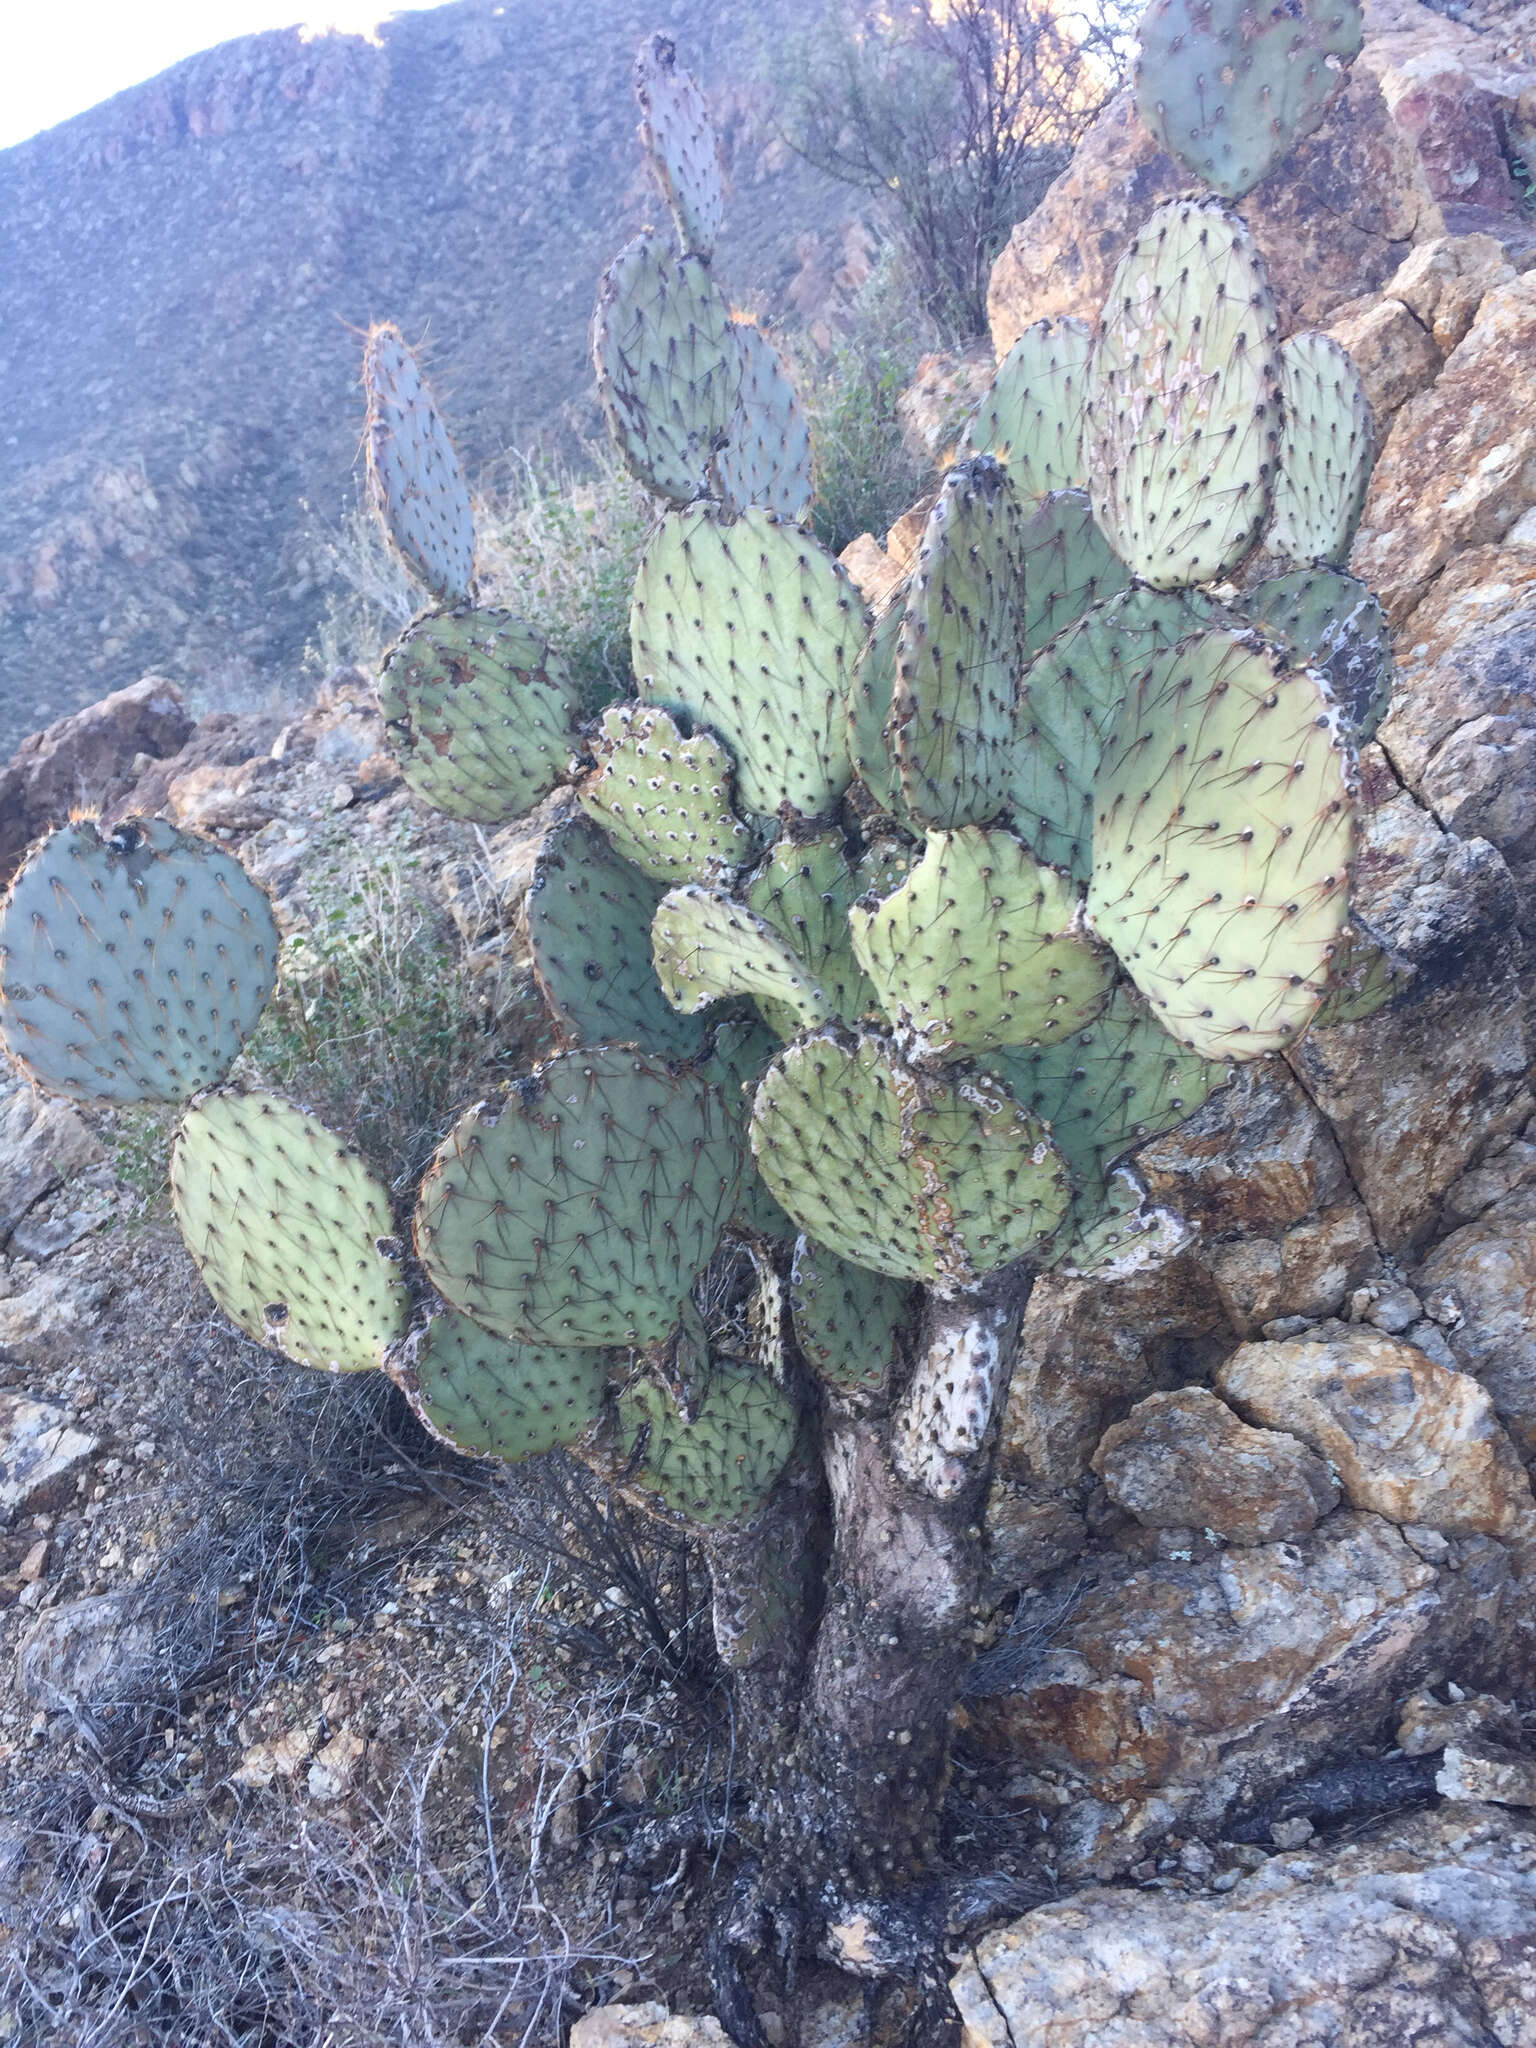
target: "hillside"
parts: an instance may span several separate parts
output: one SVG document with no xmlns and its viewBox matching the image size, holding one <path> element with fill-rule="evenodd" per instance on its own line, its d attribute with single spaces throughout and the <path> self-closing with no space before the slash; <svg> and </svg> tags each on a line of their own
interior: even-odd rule
<svg viewBox="0 0 1536 2048">
<path fill-rule="evenodd" d="M 0 760 L 24 733 L 154 669 L 176 676 L 207 706 L 261 699 L 299 658 L 324 606 L 322 537 L 356 500 L 358 328 L 390 316 L 429 346 L 472 472 L 507 449 L 589 426 L 586 329 L 597 272 L 652 208 L 634 145 L 627 67 L 654 10 L 631 0 L 464 1 L 385 23 L 378 40 L 279 32 L 229 42 L 0 156 L 0 360 L 9 416 L 0 441 Z M 722 273 L 777 307 L 800 272 L 834 267 L 847 199 L 774 146 L 750 83 L 761 41 L 808 14 L 802 0 L 753 6 L 675 0 L 665 15 L 713 98 L 734 186 Z"/>
</svg>

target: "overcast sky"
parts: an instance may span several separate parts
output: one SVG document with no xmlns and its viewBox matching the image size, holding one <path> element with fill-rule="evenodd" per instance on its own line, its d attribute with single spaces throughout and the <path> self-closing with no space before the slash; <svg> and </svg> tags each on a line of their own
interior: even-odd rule
<svg viewBox="0 0 1536 2048">
<path fill-rule="evenodd" d="M 388 0 L 11 0 L 2 8 L 5 18 L 3 61 L 0 65 L 0 149 L 22 140 L 160 72 L 185 57 L 240 35 L 302 23 L 313 29 L 332 27 L 364 34 L 392 12 L 409 10 Z M 407 0 L 411 10 L 441 4 L 441 0 Z"/>
</svg>

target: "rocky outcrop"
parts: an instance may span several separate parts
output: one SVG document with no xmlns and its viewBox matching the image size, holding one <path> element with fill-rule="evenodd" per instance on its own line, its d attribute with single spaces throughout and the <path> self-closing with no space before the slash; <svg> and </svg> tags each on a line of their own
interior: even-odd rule
<svg viewBox="0 0 1536 2048">
<path fill-rule="evenodd" d="M 1536 1186 L 1515 1188 L 1475 1222 L 1451 1233 L 1433 1250 L 1416 1275 L 1416 1283 L 1446 1322 L 1446 1339 L 1459 1365 L 1486 1387 L 1495 1410 L 1529 1464 L 1536 1468 Z"/>
</svg>

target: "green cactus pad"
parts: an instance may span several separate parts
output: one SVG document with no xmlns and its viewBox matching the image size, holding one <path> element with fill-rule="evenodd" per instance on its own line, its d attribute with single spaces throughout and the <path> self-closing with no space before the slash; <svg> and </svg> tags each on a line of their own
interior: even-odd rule
<svg viewBox="0 0 1536 2048">
<path fill-rule="evenodd" d="M 1025 609 L 1021 656 L 1034 655 L 1097 603 L 1107 602 L 1127 587 L 1127 570 L 1099 529 L 1085 490 L 1055 492 L 1040 503 L 1023 528 Z"/>
<path fill-rule="evenodd" d="M 753 1149 L 768 1189 L 804 1232 L 855 1264 L 898 1278 L 926 1281 L 943 1289 L 961 1288 L 1030 1251 L 1061 1222 L 1070 1198 L 1064 1163 L 1041 1125 L 990 1075 L 920 1075 L 905 1066 L 884 1040 L 823 1030 L 786 1048 L 771 1065 L 757 1091 L 751 1129 Z"/>
<path fill-rule="evenodd" d="M 742 903 L 696 884 L 671 890 L 658 906 L 652 928 L 652 947 L 657 976 L 669 1002 L 682 1013 L 692 1015 L 722 997 L 749 996 L 794 1018 L 796 1029 L 814 1028 L 830 1016 L 829 1001 L 787 942 Z"/>
<path fill-rule="evenodd" d="M 688 504 L 707 490 L 709 464 L 732 419 L 738 395 L 740 353 L 726 303 L 700 256 L 674 257 L 656 232 L 646 229 L 625 247 L 602 278 L 593 323 L 593 354 L 599 397 L 616 448 L 644 487 L 675 504 Z"/>
<path fill-rule="evenodd" d="M 1226 1062 L 1207 1060 L 1175 1043 L 1134 992 L 1121 985 L 1095 1021 L 1071 1036 L 1025 1049 L 996 1053 L 990 1061 L 1018 1101 L 1047 1124 L 1078 1188 L 1100 1188 L 1113 1161 L 1127 1151 L 1178 1126 L 1232 1078 L 1233 1070 Z"/>
<path fill-rule="evenodd" d="M 1059 635 L 1026 670 L 1019 688 L 1016 741 L 1012 750 L 1009 810 L 1016 830 L 1038 857 L 1086 881 L 1091 870 L 1093 791 L 1103 746 L 1133 678 L 1158 653 L 1210 622 L 1216 607 L 1196 592 L 1159 592 L 1139 586 L 1091 609 Z"/>
<path fill-rule="evenodd" d="M 578 796 L 584 810 L 605 832 L 618 854 L 651 880 L 668 884 L 685 880 L 715 881 L 727 878 L 756 854 L 756 841 L 731 806 L 731 759 L 718 740 L 705 731 L 686 736 L 669 712 L 648 704 L 624 704 L 606 710 L 592 748 L 599 768 L 582 786 Z"/>
<path fill-rule="evenodd" d="M 1325 675 L 1355 745 L 1363 745 L 1374 736 L 1391 702 L 1394 678 L 1390 630 L 1378 600 L 1361 582 L 1339 571 L 1318 568 L 1298 571 L 1260 583 L 1246 594 L 1242 607 L 1269 635 L 1283 639 L 1299 661 Z"/>
<path fill-rule="evenodd" d="M 719 735 L 734 759 L 742 804 L 763 817 L 776 817 L 786 805 L 807 818 L 828 814 L 851 778 L 843 712 L 848 683 L 867 625 L 858 592 L 841 566 L 804 530 L 759 507 L 732 519 L 711 507 L 697 507 L 667 517 L 640 562 L 631 619 L 633 666 L 648 699 L 687 714 Z"/>
<path fill-rule="evenodd" d="M 1352 918 L 1352 926 L 1345 931 L 1345 942 L 1333 962 L 1329 989 L 1311 1024 L 1313 1033 L 1360 1020 L 1387 1006 L 1411 984 L 1412 967 L 1391 952 L 1359 918 Z"/>
<path fill-rule="evenodd" d="M 848 691 L 847 742 L 854 773 L 875 803 L 882 811 L 904 823 L 908 816 L 899 771 L 887 734 L 896 679 L 896 655 L 906 601 L 904 585 L 877 617 L 855 663 Z"/>
<path fill-rule="evenodd" d="M 409 627 L 386 655 L 378 685 L 379 704 L 389 745 L 410 788 L 435 808 L 458 819 L 496 826 L 521 817 L 568 776 L 575 747 L 576 686 L 562 657 L 531 628 L 507 611 L 462 607 L 424 616 Z"/>
<path fill-rule="evenodd" d="M 879 1391 L 885 1386 L 914 1299 L 912 1286 L 850 1263 L 802 1234 L 795 1245 L 791 1276 L 790 1305 L 796 1339 L 807 1363 L 836 1391 Z"/>
<path fill-rule="evenodd" d="M 1284 421 L 1267 547 L 1300 564 L 1346 562 L 1368 492 L 1375 451 L 1372 412 L 1358 371 L 1346 351 L 1327 334 L 1305 333 L 1288 338 L 1281 350 Z"/>
<path fill-rule="evenodd" d="M 433 1435 L 462 1453 L 519 1461 L 580 1440 L 601 1413 L 609 1373 L 625 1356 L 592 1348 L 515 1345 L 485 1331 L 466 1317 L 453 1312 L 432 1318 L 425 1331 L 390 1362 L 391 1375 L 403 1385 L 415 1413 Z"/>
<path fill-rule="evenodd" d="M 773 344 L 753 322 L 740 320 L 734 326 L 741 362 L 739 395 L 726 442 L 714 458 L 714 477 L 726 508 L 736 513 L 757 505 L 795 522 L 807 518 L 814 493 L 809 428 L 795 388 Z"/>
<path fill-rule="evenodd" d="M 1247 1060 L 1286 1046 L 1303 1030 L 1322 997 L 1341 937 L 1355 836 L 1355 762 L 1327 684 L 1307 670 L 1289 668 L 1275 649 L 1252 633 L 1211 630 L 1160 656 L 1138 681 L 1103 757 L 1097 788 L 1090 918 L 1174 1037 L 1209 1058 Z"/>
<path fill-rule="evenodd" d="M 365 348 L 363 374 L 367 405 L 365 436 L 370 499 L 393 545 L 410 568 L 440 602 L 459 603 L 470 598 L 474 573 L 474 526 L 468 487 L 456 454 L 416 360 L 395 326 L 386 323 L 370 329 Z"/>
<path fill-rule="evenodd" d="M 1138 110 L 1149 133 L 1173 159 L 1231 200 L 1245 195 L 1301 141 L 1315 132 L 1347 82 L 1348 66 L 1361 47 L 1363 20 L 1359 0 L 1152 0 L 1141 19 L 1136 85 Z"/>
<path fill-rule="evenodd" d="M 61 827 L 35 847 L 14 880 L 0 914 L 0 1040 L 42 1088 L 87 1103 L 179 1102 L 225 1078 L 274 987 L 279 941 L 267 896 L 231 855 L 158 819 L 127 821 L 104 833 L 90 820 Z"/>
<path fill-rule="evenodd" d="M 1146 1203 L 1143 1185 L 1129 1169 L 1119 1167 L 1102 1182 L 1077 1194 L 1068 1220 L 1042 1264 L 1045 1269 L 1070 1278 L 1120 1279 L 1165 1263 L 1191 1242 L 1195 1232 L 1187 1220 L 1164 1208 Z"/>
<path fill-rule="evenodd" d="M 1182 199 L 1158 208 L 1135 237 L 1114 274 L 1090 365 L 1084 417 L 1093 512 L 1111 545 L 1136 577 L 1160 589 L 1183 587 L 1221 577 L 1239 563 L 1259 538 L 1269 514 L 1282 425 L 1277 317 L 1261 260 L 1246 227 L 1212 200 Z"/>
<path fill-rule="evenodd" d="M 567 1041 L 572 1044 L 633 1043 L 670 1059 L 691 1059 L 703 1050 L 707 1034 L 702 1022 L 679 1015 L 664 995 L 650 961 L 651 922 L 663 891 L 614 853 L 603 832 L 584 818 L 570 816 L 553 826 L 539 849 L 522 915 L 538 984 Z"/>
<path fill-rule="evenodd" d="M 417 1250 L 443 1298 L 486 1328 L 522 1343 L 613 1346 L 650 1344 L 665 1336 L 736 1204 L 741 1167 L 740 1132 L 719 1096 L 697 1072 L 674 1069 L 635 1049 L 605 1047 L 565 1053 L 545 1063 L 501 1102 L 479 1104 L 464 1115 L 445 1139 L 423 1181 L 414 1219 Z"/>
<path fill-rule="evenodd" d="M 890 734 L 907 811 L 926 826 L 940 829 L 990 821 L 1006 802 L 1015 692 L 1024 638 L 1023 509 L 1005 470 L 992 457 L 977 456 L 949 471 L 929 518 L 899 630 Z"/>
<path fill-rule="evenodd" d="M 208 1096 L 188 1111 L 172 1147 L 169 1179 L 175 1215 L 188 1251 L 220 1310 L 258 1342 L 305 1366 L 336 1372 L 376 1369 L 405 1328 L 410 1302 L 400 1274 L 403 1247 L 395 1240 L 387 1190 L 353 1151 L 303 1111 L 270 1094 L 222 1092 Z"/>
<path fill-rule="evenodd" d="M 723 1097 L 728 1113 L 736 1120 L 743 1147 L 743 1172 L 737 1208 L 731 1219 L 733 1227 L 761 1238 L 789 1243 L 797 1236 L 796 1227 L 769 1193 L 752 1158 L 747 1134 L 754 1095 L 763 1073 L 779 1049 L 782 1038 L 758 1017 L 726 1020 L 717 1027 L 712 1051 L 699 1067 Z"/>
<path fill-rule="evenodd" d="M 923 854 L 903 884 L 876 907 L 856 905 L 848 915 L 853 948 L 909 1058 L 959 1058 L 1001 1047 L 1053 1040 L 1079 1030 L 1105 1005 L 1114 977 L 1114 961 L 1085 931 L 1079 891 L 1066 875 L 1040 864 L 1008 831 L 965 827 L 953 832 L 930 834 Z"/>
<path fill-rule="evenodd" d="M 655 1495 L 668 1508 L 707 1528 L 749 1521 L 761 1510 L 793 1450 L 799 1423 L 789 1395 L 762 1373 L 730 1361 L 716 1363 L 695 1420 L 685 1423 L 667 1392 L 642 1379 L 622 1396 L 619 1405 L 619 1444 L 630 1460 L 629 1482 Z"/>
<path fill-rule="evenodd" d="M 682 251 L 706 260 L 710 256 L 724 213 L 724 183 L 716 137 L 701 90 L 689 72 L 677 65 L 675 46 L 670 38 L 660 33 L 647 35 L 639 45 L 635 65 L 635 91 L 642 115 L 640 135 L 662 197 L 670 209 Z"/>
<path fill-rule="evenodd" d="M 1080 487 L 1086 480 L 1083 455 L 1083 404 L 1086 368 L 1091 345 L 1091 330 L 1080 320 L 1067 318 L 1040 320 L 1024 330 L 1003 359 L 966 433 L 965 452 L 991 455 L 1006 466 L 1022 504 L 1029 509 L 1051 492 Z"/>
<path fill-rule="evenodd" d="M 851 1025 L 875 1006 L 875 992 L 855 959 L 847 916 L 852 903 L 871 891 L 884 895 L 902 879 L 899 860 L 893 861 L 889 849 L 876 845 L 851 866 L 840 833 L 834 830 L 807 840 L 779 840 L 749 880 L 743 893 L 747 905 L 788 943 L 823 992 L 833 1014 Z"/>
</svg>

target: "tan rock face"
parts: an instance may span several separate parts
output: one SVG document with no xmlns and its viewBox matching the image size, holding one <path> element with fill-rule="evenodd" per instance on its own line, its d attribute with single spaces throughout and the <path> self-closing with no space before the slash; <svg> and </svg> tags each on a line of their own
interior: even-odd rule
<svg viewBox="0 0 1536 2048">
<path fill-rule="evenodd" d="M 857 586 L 866 604 L 874 611 L 882 609 L 902 581 L 902 570 L 871 533 L 857 535 L 844 549 L 838 558 Z"/>
<path fill-rule="evenodd" d="M 1327 1461 L 1351 1506 L 1406 1524 L 1420 1524 L 1449 1533 L 1475 1533 L 1513 1537 L 1530 1531 L 1536 1504 L 1519 1458 L 1486 1390 L 1468 1374 L 1447 1370 L 1404 1341 L 1372 1330 L 1337 1328 L 1323 1340 L 1245 1344 L 1217 1371 L 1216 1388 L 1246 1419 L 1265 1428 L 1291 1431 Z"/>
<path fill-rule="evenodd" d="M 1387 285 L 1388 296 L 1403 303 L 1444 354 L 1464 340 L 1484 296 L 1495 287 L 1510 282 L 1517 272 L 1505 255 L 1503 244 L 1492 235 L 1476 233 L 1437 239 L 1417 246 Z"/>
<path fill-rule="evenodd" d="M 991 383 L 995 362 L 984 346 L 959 356 L 937 354 L 925 357 L 918 363 L 913 379 L 897 400 L 897 415 L 910 452 L 937 467 L 947 466 L 966 422 Z"/>
<path fill-rule="evenodd" d="M 1396 1737 L 1397 1745 L 1407 1756 L 1425 1755 L 1481 1738 L 1517 1744 L 1522 1736 L 1519 1708 L 1494 1696 L 1479 1694 L 1440 1702 L 1431 1690 L 1424 1687 L 1404 1700 Z"/>
<path fill-rule="evenodd" d="M 1330 325 L 1328 332 L 1349 354 L 1361 376 L 1379 435 L 1406 400 L 1429 387 L 1440 372 L 1442 357 L 1431 332 L 1400 299 L 1390 296 L 1372 301 L 1363 311 L 1348 314 Z"/>
<path fill-rule="evenodd" d="M 1458 1809 L 1393 1821 L 1362 1842 L 1277 1856 L 1222 1898 L 1140 1890 L 1090 1890 L 1040 1909 L 983 1941 L 950 1985 L 964 2023 L 963 2048 L 1190 2048 L 1313 2048 L 1320 2042 L 1348 2043 L 1350 2048 L 1403 2048 L 1406 2042 L 1527 2048 L 1532 2039 L 1531 1968 L 1536 1952 L 1536 1826 L 1522 1816 Z"/>
<path fill-rule="evenodd" d="M 1358 69 L 1323 128 L 1244 201 L 1243 210 L 1266 263 L 1286 330 L 1324 324 L 1334 310 L 1385 283 L 1416 241 L 1443 234 L 1443 222 L 1410 142 L 1391 120 L 1374 79 Z M 1189 187 L 1189 177 L 1160 152 L 1143 129 L 1129 94 L 1122 94 L 1100 116 L 1037 211 L 1017 226 L 993 269 L 988 305 L 993 341 L 999 358 L 1027 325 L 1044 316 L 1096 317 L 1125 244 L 1155 206 Z"/>
<path fill-rule="evenodd" d="M 106 1156 L 76 1112 L 67 1103 L 37 1094 L 23 1082 L 7 1088 L 0 1079 L 0 1249 L 31 1208 L 62 1185 L 68 1177 Z"/>
<path fill-rule="evenodd" d="M 1452 1233 L 1433 1251 L 1414 1277 L 1425 1298 L 1453 1317 L 1445 1333 L 1459 1364 L 1487 1389 L 1499 1417 L 1528 1463 L 1536 1463 L 1536 1189 L 1528 1186 L 1514 1190 L 1476 1221 Z"/>
<path fill-rule="evenodd" d="M 0 1393 L 0 1512 L 8 1515 L 58 1510 L 74 1496 L 77 1471 L 99 1448 L 99 1440 L 75 1426 L 68 1412 L 54 1404 L 15 1393 Z"/>
<path fill-rule="evenodd" d="M 570 2048 L 729 2048 L 729 2039 L 717 2020 L 710 2018 L 693 2019 L 669 2014 L 667 2008 L 656 2001 L 633 2006 L 607 2006 L 593 2011 L 577 2021 L 571 2033 Z"/>
<path fill-rule="evenodd" d="M 1104 1479 L 1109 1496 L 1146 1528 L 1202 1528 L 1237 1544 L 1260 1544 L 1302 1537 L 1339 1502 L 1339 1489 L 1324 1464 L 1293 1435 L 1247 1427 L 1220 1399 L 1200 1388 L 1151 1395 L 1105 1433 L 1092 1459 L 1092 1469 Z"/>
</svg>

